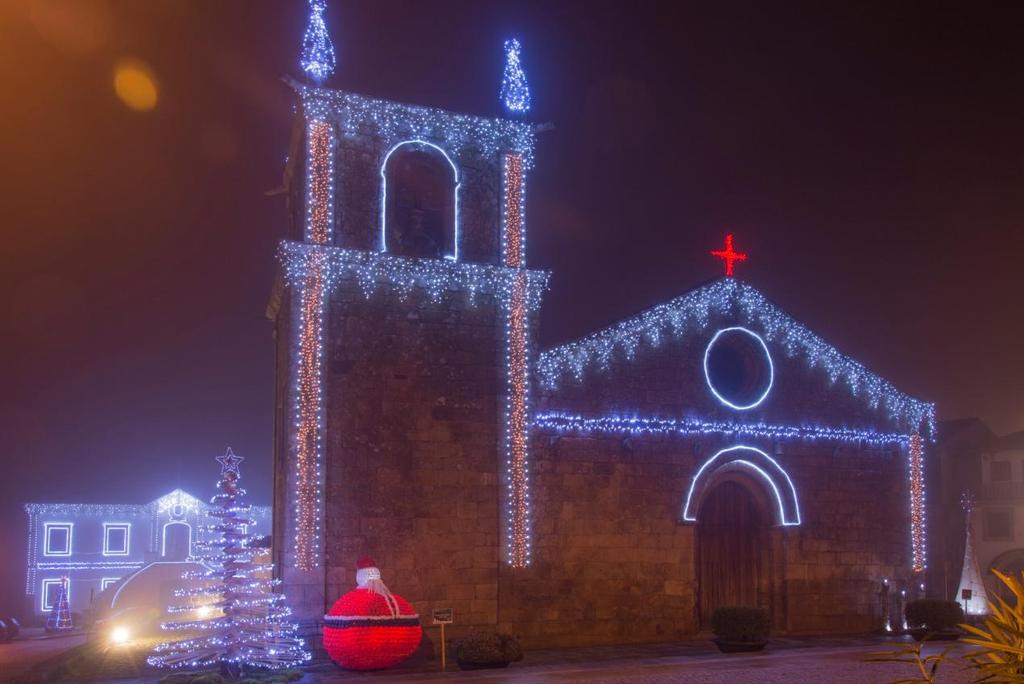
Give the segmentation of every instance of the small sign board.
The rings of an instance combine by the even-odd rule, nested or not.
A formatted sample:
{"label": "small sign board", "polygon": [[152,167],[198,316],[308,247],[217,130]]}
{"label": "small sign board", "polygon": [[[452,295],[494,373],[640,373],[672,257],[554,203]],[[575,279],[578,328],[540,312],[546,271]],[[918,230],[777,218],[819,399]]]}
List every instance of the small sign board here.
{"label": "small sign board", "polygon": [[432,612],[432,616],[433,624],[453,624],[453,608],[445,608],[443,609],[434,609]]}
{"label": "small sign board", "polygon": [[971,600],[972,596],[972,589],[961,589],[961,596],[962,600],[966,601]]}

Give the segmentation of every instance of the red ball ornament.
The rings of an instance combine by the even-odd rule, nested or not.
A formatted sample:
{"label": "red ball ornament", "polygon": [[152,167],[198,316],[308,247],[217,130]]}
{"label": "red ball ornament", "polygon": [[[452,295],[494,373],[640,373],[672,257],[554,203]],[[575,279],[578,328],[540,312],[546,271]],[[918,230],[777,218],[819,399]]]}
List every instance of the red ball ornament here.
{"label": "red ball ornament", "polygon": [[357,565],[357,588],[343,595],[324,617],[324,646],[331,658],[343,668],[353,670],[372,670],[392,667],[410,656],[418,647],[422,637],[422,630],[418,615],[410,604],[402,597],[391,593],[383,583],[372,559],[364,558]]}

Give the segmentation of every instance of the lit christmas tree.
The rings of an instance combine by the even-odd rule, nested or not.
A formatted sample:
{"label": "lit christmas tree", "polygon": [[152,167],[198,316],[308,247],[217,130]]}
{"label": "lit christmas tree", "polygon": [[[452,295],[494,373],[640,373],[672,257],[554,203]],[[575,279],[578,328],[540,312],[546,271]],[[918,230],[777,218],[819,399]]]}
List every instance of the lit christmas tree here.
{"label": "lit christmas tree", "polygon": [[[966,536],[965,543],[965,550],[961,578],[955,599],[961,602],[967,615],[983,615],[988,613],[988,599],[975,554],[973,541],[972,522],[972,515],[974,507],[974,498],[968,489],[962,496],[961,505],[965,513]],[[964,589],[971,590],[971,599],[962,599]]]}
{"label": "lit christmas tree", "polygon": [[66,631],[74,629],[70,613],[67,589],[67,577],[62,577],[58,590],[57,596],[52,606],[51,612],[47,619],[45,627],[47,631]]}
{"label": "lit christmas tree", "polygon": [[238,486],[240,458],[229,448],[224,456],[216,457],[222,465],[219,487],[220,493],[213,497],[208,515],[217,521],[206,528],[211,538],[197,545],[206,552],[197,559],[209,569],[184,573],[183,578],[196,584],[194,588],[176,590],[175,596],[189,599],[189,603],[168,608],[171,613],[193,612],[198,619],[166,623],[163,629],[201,632],[201,636],[159,645],[148,659],[149,664],[160,667],[199,667],[219,664],[225,674],[236,678],[244,665],[265,668],[289,667],[310,659],[302,640],[295,636],[295,625],[286,619],[291,610],[283,605],[285,595],[271,591],[280,581],[271,578],[271,564],[258,558],[260,551],[254,544],[258,537],[246,530],[256,522],[249,515],[250,505],[240,503],[246,492]]}
{"label": "lit christmas tree", "polygon": [[324,18],[324,13],[326,9],[326,0],[309,0],[310,8],[310,16],[304,36],[300,60],[300,64],[304,72],[317,84],[323,83],[334,71],[336,64],[336,59],[333,45],[328,34]]}
{"label": "lit christmas tree", "polygon": [[529,89],[524,71],[522,67],[520,58],[521,46],[517,39],[513,38],[505,41],[504,48],[506,57],[505,66],[500,94],[500,98],[509,112],[513,114],[524,114],[529,111],[531,103]]}

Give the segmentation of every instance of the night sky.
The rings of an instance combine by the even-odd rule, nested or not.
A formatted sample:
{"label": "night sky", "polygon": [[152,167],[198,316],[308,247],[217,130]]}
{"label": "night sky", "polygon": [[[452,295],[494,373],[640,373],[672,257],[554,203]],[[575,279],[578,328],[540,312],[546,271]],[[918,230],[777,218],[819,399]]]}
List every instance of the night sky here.
{"label": "night sky", "polygon": [[[720,274],[720,263],[708,255],[730,230],[750,259],[736,273],[826,339],[913,395],[937,402],[940,418],[980,416],[1000,433],[1024,428],[1024,312],[1021,305],[1024,208],[1024,52],[1011,2],[943,10],[934,3],[786,3],[416,2],[329,0],[327,19],[340,64],[329,84],[371,96],[497,116],[503,39],[518,35],[535,105],[530,118],[556,126],[541,136],[528,193],[529,264],[555,272],[541,312],[541,345],[558,344],[677,295]],[[213,493],[217,456],[230,444],[244,458],[243,477],[254,502],[270,501],[273,367],[271,327],[264,314],[275,273],[274,247],[286,229],[283,199],[266,194],[279,186],[292,123],[293,96],[278,76],[298,74],[297,59],[306,19],[305,1],[38,1],[0,3],[0,213],[4,238],[0,258],[0,435],[4,461],[0,502],[0,607],[20,605],[24,589],[25,501],[145,502],[179,485],[206,499]],[[145,113],[127,108],[114,94],[114,66],[127,57],[144,62],[157,79],[158,105]]]}

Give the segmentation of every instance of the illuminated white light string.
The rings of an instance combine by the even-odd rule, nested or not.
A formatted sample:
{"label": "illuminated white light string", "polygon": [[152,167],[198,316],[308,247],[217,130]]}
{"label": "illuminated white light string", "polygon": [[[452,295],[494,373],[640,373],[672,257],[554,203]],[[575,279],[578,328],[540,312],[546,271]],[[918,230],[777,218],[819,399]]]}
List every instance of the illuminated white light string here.
{"label": "illuminated white light string", "polygon": [[321,83],[332,74],[336,66],[336,58],[334,48],[327,30],[324,15],[326,8],[326,0],[309,0],[310,12],[309,21],[303,39],[300,65],[305,73],[317,83]]}
{"label": "illuminated white light string", "polygon": [[909,490],[911,525],[912,567],[915,572],[923,571],[927,567],[926,513],[923,440],[919,434],[913,434],[910,440],[908,451]]}
{"label": "illuminated white light string", "polygon": [[111,569],[129,569],[141,567],[145,562],[140,560],[138,561],[79,561],[57,562],[41,562],[37,564],[37,570]]}
{"label": "illuminated white light string", "polygon": [[189,556],[192,556],[193,538],[193,529],[191,523],[176,520],[164,524],[161,531],[161,549],[160,553],[161,557],[166,557],[167,553],[167,532],[169,527],[176,526],[183,526],[187,528],[188,532],[188,540]]}
{"label": "illuminated white light string", "polygon": [[[70,522],[46,522],[44,525],[44,536],[43,555],[46,557],[54,557],[61,556],[68,557],[72,555],[72,540],[74,523]],[[51,547],[51,531],[63,531],[65,534],[65,545],[63,549],[56,549]]]}
{"label": "illuminated white light string", "polygon": [[508,111],[514,114],[524,114],[529,111],[531,104],[530,92],[524,71],[521,62],[521,46],[519,40],[514,37],[504,42],[505,65],[499,97]]}
{"label": "illuminated white light string", "polygon": [[[130,555],[131,523],[122,522],[107,523],[106,521],[103,525],[103,556],[126,556]],[[119,531],[123,532],[124,538],[124,543],[122,548],[113,548],[111,544],[111,532]]]}
{"label": "illuminated white light string", "polygon": [[418,288],[425,290],[432,301],[437,302],[448,291],[465,292],[472,303],[480,293],[501,295],[509,292],[512,284],[521,272],[525,272],[527,283],[526,300],[528,308],[532,309],[538,306],[551,274],[546,271],[518,269],[495,265],[409,257],[383,253],[307,244],[291,241],[281,241],[278,252],[287,285],[300,286],[313,268],[322,268],[325,288],[328,293],[344,278],[354,278],[368,299],[381,284],[389,285],[402,299]]}
{"label": "illuminated white light string", "polygon": [[[26,595],[36,595],[38,574],[45,571],[62,570],[70,573],[69,581],[94,581],[91,576],[82,577],[75,574],[80,571],[87,572],[106,570],[134,570],[143,566],[143,553],[164,554],[161,537],[162,521],[168,517],[177,521],[205,515],[209,505],[180,489],[176,489],[146,504],[40,503],[27,503],[24,507],[29,519],[27,541],[27,567],[25,586]],[[102,554],[106,558],[121,556],[125,560],[92,560],[93,552],[72,549],[70,554],[55,556],[42,556],[47,547],[46,524],[74,525],[75,521],[98,519],[102,526],[149,525],[148,544],[140,546],[129,541],[128,553]],[[261,522],[271,518],[271,506],[252,506],[250,511]],[[63,560],[39,560],[43,557]]]}
{"label": "illuminated white light string", "polygon": [[[706,482],[705,471],[709,476],[725,467],[736,465],[752,470],[769,483],[778,505],[780,525],[785,526],[796,526],[801,524],[798,498],[796,490],[788,474],[775,460],[766,453],[757,448],[745,445],[737,445],[719,451],[701,465],[691,481],[683,510],[683,520],[690,522],[697,522],[694,498],[695,489]],[[715,468],[708,470],[715,462],[719,462]],[[771,469],[775,475],[769,474],[766,469]],[[763,461],[760,466],[754,460]],[[784,485],[780,488],[781,480],[784,480]],[[775,482],[781,476],[780,483]]]}
{"label": "illuminated white light string", "polygon": [[598,433],[687,436],[696,435],[713,435],[784,440],[829,441],[854,444],[862,444],[874,447],[909,445],[910,435],[854,429],[843,427],[774,424],[761,422],[712,421],[690,418],[677,419],[649,417],[600,416],[590,417],[555,411],[536,414],[533,421],[533,426],[562,433],[573,432],[584,434]]}
{"label": "illuminated white light string", "polygon": [[[761,336],[746,328],[739,326],[734,326],[718,330],[709,342],[705,350],[703,361],[704,376],[709,389],[720,402],[729,407],[738,410],[749,410],[761,404],[770,392],[774,381],[774,365],[768,348]],[[714,385],[710,375],[708,365],[710,353],[721,335],[732,332],[742,332],[752,337],[760,344],[768,363],[769,376],[767,386],[757,399],[747,404],[740,404],[734,403],[722,395]]]}
{"label": "illuminated white light string", "polygon": [[780,346],[790,356],[802,355],[812,367],[823,367],[832,382],[844,381],[855,396],[859,396],[872,408],[880,408],[909,431],[916,431],[922,423],[926,423],[934,439],[935,405],[910,397],[856,361],[843,354],[770,302],[756,289],[734,278],[723,278],[579,340],[545,351],[538,356],[537,373],[543,387],[554,390],[567,376],[579,383],[587,373],[598,373],[608,368],[617,355],[632,360],[642,343],[657,348],[667,339],[680,339],[689,333],[705,330],[712,314],[732,314],[759,328],[766,340]]}
{"label": "illuminated white light string", "polygon": [[382,141],[385,150],[405,140],[428,140],[442,147],[455,157],[460,158],[465,154],[475,154],[493,158],[502,152],[512,151],[522,155],[526,168],[532,167],[535,135],[533,124],[501,118],[490,118],[454,113],[439,109],[410,105],[370,98],[338,90],[309,86],[294,81],[290,83],[302,100],[303,110],[308,117],[329,121],[337,127],[343,137],[350,139],[371,133]]}
{"label": "illuminated white light string", "polygon": [[169,493],[159,498],[154,503],[158,514],[171,514],[177,509],[178,512],[177,517],[182,517],[185,515],[193,515],[198,514],[205,505],[202,501],[180,489],[176,489]]}
{"label": "illuminated white light string", "polygon": [[453,253],[444,255],[448,259],[458,261],[460,243],[459,204],[461,181],[459,171],[455,164],[444,149],[437,145],[428,141],[416,139],[403,141],[396,144],[388,150],[383,159],[380,170],[381,180],[381,201],[380,252],[388,252],[387,237],[387,164],[393,153],[400,148],[407,146],[417,149],[427,148],[437,151],[445,159],[452,170],[454,182],[454,204]]}

